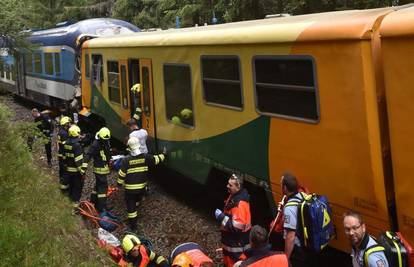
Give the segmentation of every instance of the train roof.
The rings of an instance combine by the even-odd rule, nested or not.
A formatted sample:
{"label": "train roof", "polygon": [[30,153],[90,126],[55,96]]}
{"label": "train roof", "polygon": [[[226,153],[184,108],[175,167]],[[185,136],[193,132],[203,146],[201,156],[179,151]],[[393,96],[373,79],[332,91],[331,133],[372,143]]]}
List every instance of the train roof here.
{"label": "train roof", "polygon": [[137,32],[141,30],[139,28],[127,22],[121,20],[105,18],[97,18],[93,19],[88,19],[66,26],[32,32],[28,39],[34,43],[39,43],[44,46],[65,45],[70,46],[74,49],[77,37],[82,34],[88,34],[100,36],[104,36]]}
{"label": "train roof", "polygon": [[115,36],[89,40],[83,46],[92,48],[107,47],[157,46],[205,45],[264,43],[276,43],[310,41],[341,40],[370,39],[373,30],[377,29],[380,20],[386,15],[395,9],[391,7],[366,10],[356,10],[329,12],[323,13],[256,20],[206,26],[151,32],[142,32],[133,34],[126,36]]}
{"label": "train roof", "polygon": [[409,7],[404,9],[400,9],[385,17],[383,21],[381,26],[380,33],[381,37],[385,37],[408,36],[414,36],[414,6]]}

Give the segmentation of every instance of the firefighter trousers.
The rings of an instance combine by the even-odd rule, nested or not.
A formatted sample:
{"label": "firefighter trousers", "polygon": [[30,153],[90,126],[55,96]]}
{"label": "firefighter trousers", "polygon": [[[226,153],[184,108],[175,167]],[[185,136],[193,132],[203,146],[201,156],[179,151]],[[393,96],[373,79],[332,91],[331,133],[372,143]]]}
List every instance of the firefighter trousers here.
{"label": "firefighter trousers", "polygon": [[92,191],[90,199],[95,205],[95,206],[99,212],[103,211],[107,209],[107,191],[108,189],[107,174],[100,174],[94,173],[96,182],[95,185],[95,189],[96,190]]}
{"label": "firefighter trousers", "polygon": [[59,176],[60,190],[64,193],[65,191],[66,193],[69,188],[69,179],[68,174],[67,174],[65,169],[64,160],[61,158],[59,158]]}
{"label": "firefighter trousers", "polygon": [[142,198],[145,192],[145,189],[141,189],[139,190],[126,190],[125,193],[125,198],[127,210],[128,219],[128,223],[132,231],[135,231],[137,228],[137,218],[138,214],[137,209],[137,204]]}
{"label": "firefighter trousers", "polygon": [[79,202],[79,201],[81,197],[84,181],[81,174],[78,172],[68,172],[69,182],[69,195],[70,199],[74,202]]}

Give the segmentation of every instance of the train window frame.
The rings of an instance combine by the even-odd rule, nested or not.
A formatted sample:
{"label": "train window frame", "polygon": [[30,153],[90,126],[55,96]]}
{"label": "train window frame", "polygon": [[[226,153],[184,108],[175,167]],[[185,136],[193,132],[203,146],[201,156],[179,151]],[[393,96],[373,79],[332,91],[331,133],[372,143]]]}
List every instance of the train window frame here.
{"label": "train window frame", "polygon": [[62,72],[61,69],[62,71],[61,60],[61,54],[56,52],[53,53],[53,58],[54,70],[55,76],[61,76]]}
{"label": "train window frame", "polygon": [[85,53],[84,57],[85,65],[85,78],[86,80],[90,80],[91,75],[90,60],[89,53]]}
{"label": "train window frame", "polygon": [[[37,52],[33,53],[33,68],[32,72],[38,74],[43,74],[43,57],[41,52]],[[37,65],[36,63],[36,58],[37,54],[39,57],[39,61]],[[40,71],[38,71],[38,67],[40,66]]]}
{"label": "train window frame", "polygon": [[[32,52],[28,52],[24,53],[24,58],[25,66],[24,64],[25,72],[26,73],[33,73],[33,68],[34,70],[33,65],[34,65],[33,54]],[[30,70],[27,69],[28,63],[30,63],[30,66]],[[29,61],[30,59],[30,62]]]}
{"label": "train window frame", "polygon": [[[184,128],[192,130],[196,128],[196,123],[194,113],[194,103],[193,84],[192,69],[190,64],[180,63],[164,63],[162,72],[163,74],[163,79],[165,107],[165,114],[167,122]],[[192,120],[193,124],[192,125],[180,122],[181,123],[174,123],[168,116],[167,104],[168,102],[166,91],[166,81],[165,68],[166,66],[183,67],[184,67],[188,68],[189,74],[190,96],[191,102]]]}
{"label": "train window frame", "polygon": [[[106,60],[106,66],[107,82],[107,87],[108,99],[111,103],[119,105],[121,105],[122,98],[121,97],[120,78],[119,76],[120,72],[119,68],[120,64],[119,64],[118,60]],[[111,93],[110,88],[112,88],[110,85],[110,75],[108,74],[115,74],[115,72],[110,72],[109,63],[116,63],[117,65],[117,70],[116,74],[118,82],[117,81],[118,87],[118,92],[119,102],[115,101],[113,100],[115,99],[111,98]]]}
{"label": "train window frame", "polygon": [[[121,105],[124,109],[128,109],[129,107],[128,98],[127,77],[127,66],[123,64],[119,64],[119,70],[120,82],[121,100]],[[124,76],[123,74],[124,72]]]}
{"label": "train window frame", "polygon": [[[202,89],[203,100],[204,104],[216,107],[219,107],[233,110],[238,111],[243,111],[244,109],[244,96],[243,79],[241,63],[241,60],[239,55],[201,55],[200,60],[201,83]],[[240,107],[236,106],[229,105],[208,101],[206,98],[206,89],[204,85],[204,81],[205,79],[204,74],[203,59],[225,59],[227,58],[233,58],[237,59],[238,67],[239,80],[240,90],[240,97],[241,105]],[[234,84],[229,80],[221,79],[207,78],[213,80],[213,79],[217,82],[226,83]]]}
{"label": "train window frame", "polygon": [[[104,59],[102,55],[103,54],[91,54],[92,69],[91,78],[95,83],[101,87],[104,80]],[[94,64],[94,57],[97,57],[99,62],[99,56],[100,58],[101,63],[100,68],[100,80],[98,80],[98,76],[96,72],[96,75],[94,69],[95,66],[99,66],[99,64]]]}
{"label": "train window frame", "polygon": [[[142,75],[140,78],[142,78],[141,84],[142,88],[142,100],[143,98],[142,106],[142,110],[147,117],[151,116],[151,90],[150,83],[151,83],[150,79],[152,78],[150,75],[151,72],[149,66],[142,66],[140,67]],[[144,76],[144,69],[145,71],[146,72],[148,76]]]}
{"label": "train window frame", "polygon": [[[54,53],[46,52],[44,54],[44,61],[45,71],[45,75],[52,76],[55,74],[54,67]],[[51,68],[51,72],[52,73],[48,72],[48,66],[50,72],[50,66]],[[49,60],[47,60],[47,56],[48,57],[50,56]],[[49,63],[51,64],[46,64]]]}
{"label": "train window frame", "polygon": [[0,78],[4,78],[5,74],[5,71],[4,68],[5,70],[4,66],[5,66],[2,60],[1,59],[0,57]]}
{"label": "train window frame", "polygon": [[[318,124],[321,118],[320,113],[319,88],[317,77],[317,71],[316,62],[313,56],[309,55],[257,55],[252,57],[252,65],[253,85],[255,106],[256,112],[263,115],[285,119],[303,122],[307,123]],[[256,64],[256,60],[262,60],[260,59],[273,60],[293,60],[306,60],[311,62],[313,74],[312,73],[313,81],[313,86],[300,86],[284,84],[268,84],[269,86],[273,85],[273,87],[279,87],[280,90],[295,91],[312,91],[309,89],[313,87],[312,92],[314,92],[315,98],[316,119],[309,118],[297,116],[288,115],[280,113],[277,113],[262,111],[259,108],[257,87],[257,83]]]}

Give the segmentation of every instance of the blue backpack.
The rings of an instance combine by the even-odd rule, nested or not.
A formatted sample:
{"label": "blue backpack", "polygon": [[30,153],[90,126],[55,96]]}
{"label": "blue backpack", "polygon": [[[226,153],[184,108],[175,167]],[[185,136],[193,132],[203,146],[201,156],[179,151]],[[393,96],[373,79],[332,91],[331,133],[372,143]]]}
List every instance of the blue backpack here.
{"label": "blue backpack", "polygon": [[297,204],[298,208],[298,226],[297,230],[298,236],[303,246],[308,249],[315,252],[319,252],[325,248],[334,235],[334,228],[332,220],[332,212],[327,197],[322,195],[300,193],[303,199]]}
{"label": "blue backpack", "polygon": [[[99,222],[100,227],[104,229],[109,232],[111,232],[115,230],[120,222],[120,219],[109,211],[105,211],[101,213],[100,212],[99,216],[101,219]],[[102,220],[103,219],[105,220]]]}

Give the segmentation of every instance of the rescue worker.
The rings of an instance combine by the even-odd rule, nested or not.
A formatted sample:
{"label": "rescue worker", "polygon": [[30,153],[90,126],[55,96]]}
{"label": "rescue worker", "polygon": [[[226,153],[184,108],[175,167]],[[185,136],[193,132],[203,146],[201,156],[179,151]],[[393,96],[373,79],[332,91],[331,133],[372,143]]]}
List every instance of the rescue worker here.
{"label": "rescue worker", "polygon": [[90,197],[91,201],[95,204],[96,209],[101,212],[107,209],[107,205],[106,205],[108,185],[107,176],[110,172],[109,166],[109,162],[111,158],[111,152],[110,140],[111,134],[109,128],[103,127],[96,133],[95,138],[86,154],[85,162],[88,163],[91,158],[93,158],[93,171],[95,178],[95,190],[93,190]]}
{"label": "rescue worker", "polygon": [[287,267],[289,266],[287,258],[285,254],[283,253],[272,251],[270,245],[268,241],[268,234],[266,230],[262,227],[258,225],[252,227],[249,238],[251,247],[246,253],[247,259],[244,261],[240,261],[235,264],[234,267],[247,267],[245,266],[258,267],[262,266],[264,267],[268,266]]}
{"label": "rescue worker", "polygon": [[172,263],[171,266],[174,267],[213,267],[214,265],[212,259],[205,255],[201,248],[197,243],[190,242],[188,243],[184,243],[176,247],[172,252],[170,258]]}
{"label": "rescue worker", "polygon": [[127,123],[127,125],[131,131],[129,135],[129,138],[134,137],[138,139],[140,143],[140,147],[141,153],[148,153],[148,149],[146,143],[147,138],[148,136],[148,132],[144,129],[139,127],[135,119],[130,119]]}
{"label": "rescue worker", "polygon": [[141,84],[137,83],[131,87],[131,91],[133,94],[133,102],[135,109],[132,115],[132,118],[136,120],[138,126],[139,125],[141,128],[141,121],[142,111],[140,107],[140,98],[141,88]]}
{"label": "rescue worker", "polygon": [[352,252],[351,254],[353,267],[388,267],[389,264],[383,250],[378,250],[378,247],[371,247],[377,245],[377,243],[374,238],[369,235],[366,231],[366,226],[360,214],[356,212],[352,211],[347,211],[343,216],[343,223],[346,237],[349,239],[350,244],[352,247]]}
{"label": "rescue worker", "polygon": [[[52,165],[52,148],[51,143],[53,132],[53,124],[52,120],[49,116],[48,113],[51,111],[46,110],[41,113],[35,108],[33,108],[31,112],[33,118],[35,123],[37,124],[37,128],[42,132],[47,139],[47,143],[44,145],[45,149],[48,166],[51,167]],[[32,150],[32,145],[35,138],[36,137],[30,137],[28,141],[29,149]]]}
{"label": "rescue worker", "polygon": [[125,196],[128,218],[128,223],[131,231],[137,231],[137,218],[138,214],[136,204],[141,200],[147,189],[147,174],[149,166],[158,164],[165,160],[165,154],[154,155],[142,153],[140,149],[140,141],[135,137],[130,137],[127,144],[131,154],[122,159],[121,166],[118,173],[119,175],[117,182],[119,186],[124,186],[125,190]]}
{"label": "rescue worker", "polygon": [[227,187],[229,194],[228,198],[225,201],[223,213],[220,209],[216,209],[215,214],[216,219],[221,223],[221,239],[223,251],[223,261],[226,266],[233,266],[234,263],[240,260],[244,260],[245,258],[244,252],[250,247],[249,242],[249,235],[251,227],[251,217],[249,201],[249,195],[246,189],[243,188],[243,178],[235,174],[232,174],[228,181]]}
{"label": "rescue worker", "polygon": [[180,111],[180,122],[189,125],[193,125],[193,113],[191,109],[185,108]]}
{"label": "rescue worker", "polygon": [[152,266],[152,264],[156,264],[156,266],[168,267],[169,265],[166,259],[162,255],[158,255],[142,244],[138,237],[131,235],[126,235],[122,241],[122,247],[126,255],[126,261],[132,263],[133,266],[141,267]]}
{"label": "rescue worker", "polygon": [[80,200],[84,182],[84,175],[86,171],[88,163],[84,162],[83,148],[79,141],[81,130],[77,125],[73,125],[68,129],[69,136],[68,140],[64,144],[64,156],[65,158],[64,163],[66,167],[66,175],[68,176],[69,186],[69,195],[74,204],[74,208],[77,208]]}
{"label": "rescue worker", "polygon": [[59,130],[57,136],[58,152],[57,157],[58,155],[59,173],[60,190],[64,193],[68,190],[69,186],[69,181],[68,181],[64,164],[64,144],[69,137],[68,130],[70,126],[71,122],[71,118],[67,116],[63,116],[60,120],[59,124],[60,124]]}

